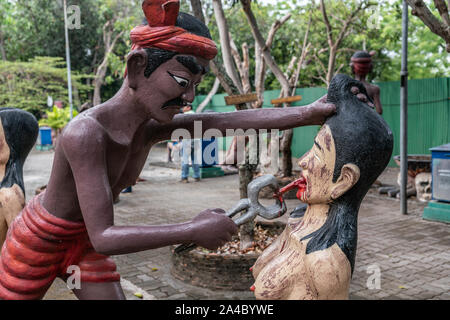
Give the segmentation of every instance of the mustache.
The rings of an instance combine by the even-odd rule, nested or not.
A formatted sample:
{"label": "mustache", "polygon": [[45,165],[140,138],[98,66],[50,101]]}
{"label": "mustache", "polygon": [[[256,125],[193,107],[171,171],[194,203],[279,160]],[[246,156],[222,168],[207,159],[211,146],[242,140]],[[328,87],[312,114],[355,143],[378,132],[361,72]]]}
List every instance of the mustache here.
{"label": "mustache", "polygon": [[162,110],[166,109],[170,107],[177,106],[181,108],[182,107],[184,107],[192,104],[188,103],[180,97],[177,97],[177,98],[170,100],[165,103],[164,104],[161,108]]}

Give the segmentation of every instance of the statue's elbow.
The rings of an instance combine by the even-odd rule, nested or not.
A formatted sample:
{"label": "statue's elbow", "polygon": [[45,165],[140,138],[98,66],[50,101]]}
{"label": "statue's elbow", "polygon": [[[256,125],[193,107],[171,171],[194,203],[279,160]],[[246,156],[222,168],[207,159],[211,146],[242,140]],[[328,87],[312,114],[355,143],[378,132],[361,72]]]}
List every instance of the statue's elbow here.
{"label": "statue's elbow", "polygon": [[113,254],[113,249],[111,245],[111,241],[107,239],[109,238],[103,234],[99,234],[92,237],[91,238],[91,243],[94,250],[97,253],[109,256]]}

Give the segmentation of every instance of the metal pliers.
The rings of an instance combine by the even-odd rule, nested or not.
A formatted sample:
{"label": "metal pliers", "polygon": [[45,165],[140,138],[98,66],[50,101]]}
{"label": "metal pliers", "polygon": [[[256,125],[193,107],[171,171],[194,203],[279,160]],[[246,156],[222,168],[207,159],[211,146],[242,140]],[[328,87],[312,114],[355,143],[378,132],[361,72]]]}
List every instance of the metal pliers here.
{"label": "metal pliers", "polygon": [[[279,193],[279,188],[277,180],[273,175],[265,175],[257,178],[248,184],[248,198],[242,199],[233,207],[225,213],[228,217],[232,218],[240,212],[247,211],[234,221],[236,225],[240,226],[248,222],[252,221],[258,216],[268,220],[273,220],[285,214],[287,210],[286,205],[282,197]],[[274,192],[275,204],[268,207],[266,207],[259,202],[259,192],[266,187],[270,187]],[[181,245],[175,248],[175,253],[180,253],[189,251],[195,248],[197,245],[192,243],[192,244]]]}

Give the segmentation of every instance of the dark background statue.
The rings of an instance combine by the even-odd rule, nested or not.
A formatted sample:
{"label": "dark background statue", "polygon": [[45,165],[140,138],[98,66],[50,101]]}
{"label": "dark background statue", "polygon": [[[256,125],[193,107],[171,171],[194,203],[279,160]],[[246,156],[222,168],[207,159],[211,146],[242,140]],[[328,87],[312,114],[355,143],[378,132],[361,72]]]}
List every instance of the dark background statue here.
{"label": "dark background statue", "polygon": [[368,82],[366,78],[373,68],[372,58],[375,54],[375,50],[369,53],[365,51],[358,51],[352,56],[350,65],[355,78],[357,80],[363,83],[368,95],[372,101],[368,104],[372,106],[374,105],[377,112],[381,115],[383,112],[382,106],[380,98],[380,88],[377,86]]}

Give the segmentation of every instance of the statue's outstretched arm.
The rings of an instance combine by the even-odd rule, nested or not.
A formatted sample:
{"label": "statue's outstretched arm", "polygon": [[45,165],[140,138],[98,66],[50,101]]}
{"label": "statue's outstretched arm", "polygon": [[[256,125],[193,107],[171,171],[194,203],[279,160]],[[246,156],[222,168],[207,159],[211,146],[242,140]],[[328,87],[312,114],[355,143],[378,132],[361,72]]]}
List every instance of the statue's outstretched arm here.
{"label": "statue's outstretched arm", "polygon": [[300,107],[256,109],[222,113],[208,113],[177,115],[169,124],[160,124],[155,121],[148,122],[148,129],[149,139],[159,141],[171,139],[172,133],[177,129],[187,129],[193,138],[195,130],[194,125],[195,121],[201,121],[201,130],[199,133],[203,134],[207,129],[217,129],[225,136],[227,128],[233,130],[240,129],[246,130],[251,129],[259,130],[260,129],[275,129],[284,130],[297,127],[311,125],[320,125],[324,123],[327,118],[335,112],[335,106],[331,104],[326,103],[326,96],[309,105]]}

